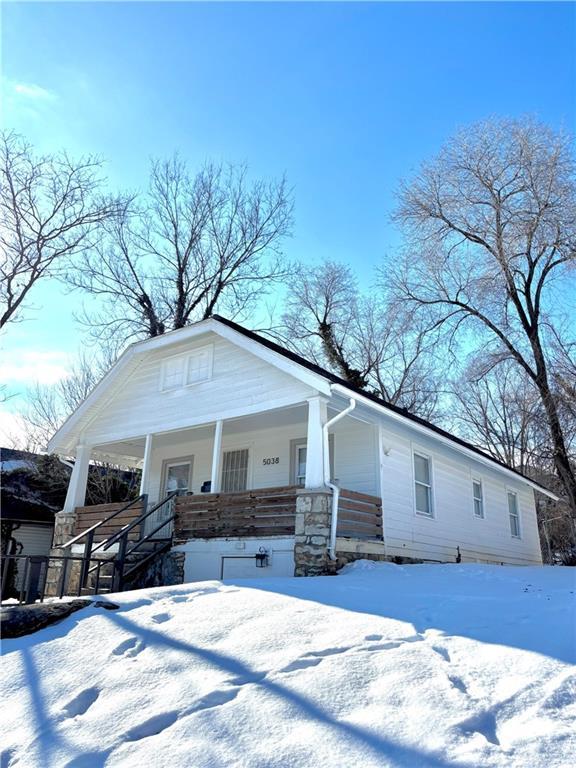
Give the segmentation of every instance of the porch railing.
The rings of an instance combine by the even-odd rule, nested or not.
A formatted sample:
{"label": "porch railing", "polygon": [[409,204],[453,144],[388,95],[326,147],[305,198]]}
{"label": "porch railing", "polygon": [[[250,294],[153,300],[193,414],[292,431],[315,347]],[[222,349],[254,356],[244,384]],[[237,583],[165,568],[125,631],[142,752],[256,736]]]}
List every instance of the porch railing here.
{"label": "porch railing", "polygon": [[341,489],[339,499],[337,536],[343,537],[381,540],[383,535],[382,512],[382,498],[346,489]]}
{"label": "porch railing", "polygon": [[[177,497],[175,501],[175,543],[181,543],[193,538],[240,537],[250,536],[295,535],[296,496],[299,486],[282,486],[231,493],[203,494]],[[382,505],[379,497],[341,488],[340,494],[337,536],[345,537],[378,540],[382,539]]]}
{"label": "porch railing", "polygon": [[203,494],[177,497],[175,504],[176,521],[174,539],[177,544],[193,538],[240,537],[251,536],[294,535],[297,486],[282,486],[228,493]]}
{"label": "porch railing", "polygon": [[[123,502],[76,507],[76,520],[74,528],[74,537],[79,539],[91,529],[94,528],[93,542],[99,543],[106,540],[121,528],[128,525],[141,516],[146,507],[147,496],[143,495],[128,503]],[[139,539],[139,532],[135,530],[131,534],[131,538],[135,540]]]}

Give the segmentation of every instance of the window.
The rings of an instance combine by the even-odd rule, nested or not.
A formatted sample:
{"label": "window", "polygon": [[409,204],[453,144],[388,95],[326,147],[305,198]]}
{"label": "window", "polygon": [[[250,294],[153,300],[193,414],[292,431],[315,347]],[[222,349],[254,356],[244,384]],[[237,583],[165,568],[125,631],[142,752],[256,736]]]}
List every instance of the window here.
{"label": "window", "polygon": [[212,375],[212,346],[206,346],[189,355],[188,360],[186,384],[189,385],[209,380]]}
{"label": "window", "polygon": [[210,380],[212,376],[213,349],[210,345],[198,349],[188,354],[176,356],[167,359],[162,362],[161,375],[161,391],[169,391]]}
{"label": "window", "polygon": [[295,484],[305,486],[306,470],[307,448],[305,443],[300,445],[296,445],[295,450],[296,451],[295,458]]}
{"label": "window", "polygon": [[511,535],[516,538],[520,538],[520,524],[517,497],[515,492],[508,491],[507,495]]}
{"label": "window", "polygon": [[431,463],[430,458],[418,453],[414,453],[415,500],[416,512],[423,515],[432,516],[432,493],[431,470]]}
{"label": "window", "polygon": [[185,358],[183,357],[174,357],[164,361],[162,365],[162,376],[161,387],[162,391],[172,390],[182,387],[184,382]]}
{"label": "window", "polygon": [[481,480],[477,479],[473,479],[473,496],[474,512],[474,516],[478,518],[484,518],[483,493],[482,484]]}
{"label": "window", "polygon": [[222,492],[233,492],[246,490],[248,478],[249,449],[241,449],[239,450],[226,451],[223,453],[222,468],[222,477],[221,488]]}
{"label": "window", "polygon": [[[305,437],[301,437],[290,441],[290,467],[289,482],[293,485],[305,486],[306,477],[307,449],[307,441]],[[334,434],[328,435],[329,443],[330,477],[334,482],[338,482],[334,477]]]}
{"label": "window", "polygon": [[178,495],[184,495],[189,492],[191,484],[191,472],[192,460],[177,459],[164,462],[164,490],[165,494],[171,493],[176,491]]}

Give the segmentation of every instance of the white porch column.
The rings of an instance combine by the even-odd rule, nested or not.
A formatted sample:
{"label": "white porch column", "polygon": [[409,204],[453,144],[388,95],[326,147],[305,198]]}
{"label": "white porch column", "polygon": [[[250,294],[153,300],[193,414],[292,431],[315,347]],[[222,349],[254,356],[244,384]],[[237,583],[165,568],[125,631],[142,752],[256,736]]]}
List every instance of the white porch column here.
{"label": "white porch column", "polygon": [[218,420],[215,424],[215,426],[212,461],[211,484],[211,492],[216,494],[220,489],[220,475],[222,448],[223,420]]}
{"label": "white porch column", "polygon": [[72,472],[68,488],[65,502],[63,512],[68,513],[74,513],[76,507],[81,506],[85,503],[88,474],[91,451],[91,446],[85,445],[78,445],[76,451],[76,458]]}
{"label": "white porch column", "polygon": [[306,489],[322,488],[325,484],[324,477],[324,450],[323,427],[327,420],[327,402],[324,397],[319,396],[308,399],[307,455],[305,485]]}
{"label": "white porch column", "polygon": [[152,452],[153,434],[146,434],[145,446],[140,487],[139,493],[141,495],[148,492]]}

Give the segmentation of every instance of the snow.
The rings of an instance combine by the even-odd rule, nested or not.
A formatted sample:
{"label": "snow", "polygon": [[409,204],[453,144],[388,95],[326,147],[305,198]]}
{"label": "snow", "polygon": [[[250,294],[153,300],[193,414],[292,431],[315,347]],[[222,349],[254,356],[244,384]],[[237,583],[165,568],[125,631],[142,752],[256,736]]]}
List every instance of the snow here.
{"label": "snow", "polygon": [[29,637],[5,641],[1,690],[2,766],[93,768],[104,766],[192,768],[323,768],[327,766],[469,768],[489,766],[548,768],[573,766],[576,752],[575,591],[576,569],[451,565],[398,566],[360,561],[333,577],[214,581],[107,596],[122,606],[117,612],[91,607]]}

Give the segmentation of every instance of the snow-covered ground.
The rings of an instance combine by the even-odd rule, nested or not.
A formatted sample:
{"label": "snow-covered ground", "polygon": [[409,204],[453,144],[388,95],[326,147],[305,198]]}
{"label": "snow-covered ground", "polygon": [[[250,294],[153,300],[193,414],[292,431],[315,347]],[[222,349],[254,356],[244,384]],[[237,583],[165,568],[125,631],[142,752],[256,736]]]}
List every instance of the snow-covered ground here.
{"label": "snow-covered ground", "polygon": [[4,642],[2,684],[2,766],[96,768],[100,766],[190,768],[238,767],[243,768],[430,766],[553,768],[576,765],[575,569],[448,565],[398,566],[361,562],[347,568],[337,577],[198,583],[113,596],[122,606],[117,612],[90,607],[30,637]]}

